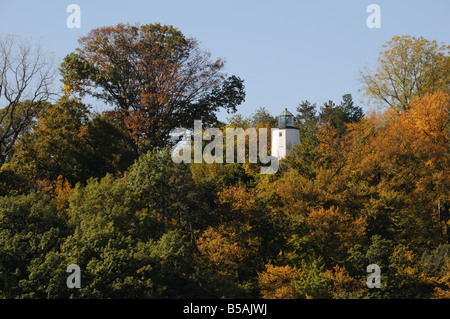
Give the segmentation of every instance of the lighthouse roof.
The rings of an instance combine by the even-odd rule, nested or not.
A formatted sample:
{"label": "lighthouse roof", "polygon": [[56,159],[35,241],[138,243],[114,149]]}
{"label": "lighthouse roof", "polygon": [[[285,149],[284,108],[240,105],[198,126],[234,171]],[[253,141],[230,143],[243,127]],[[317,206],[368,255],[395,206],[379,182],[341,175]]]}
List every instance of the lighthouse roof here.
{"label": "lighthouse roof", "polygon": [[279,124],[278,127],[281,128],[294,128],[294,116],[286,109],[279,115],[278,120]]}
{"label": "lighthouse roof", "polygon": [[279,115],[284,116],[292,116],[294,115],[290,113],[287,109],[286,107],[285,110]]}

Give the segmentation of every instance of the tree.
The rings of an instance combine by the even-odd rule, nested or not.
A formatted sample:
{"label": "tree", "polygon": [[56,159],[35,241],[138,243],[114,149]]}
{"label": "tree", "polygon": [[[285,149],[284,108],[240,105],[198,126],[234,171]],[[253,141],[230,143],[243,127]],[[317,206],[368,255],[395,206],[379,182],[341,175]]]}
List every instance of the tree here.
{"label": "tree", "polygon": [[17,143],[14,156],[7,167],[26,176],[32,181],[47,180],[51,182],[56,181],[61,174],[73,185],[78,182],[84,182],[91,177],[101,177],[108,173],[114,173],[125,170],[131,164],[134,159],[133,155],[127,144],[127,137],[107,119],[98,116],[93,118],[87,106],[77,100],[66,97],[62,97],[58,102],[47,107],[38,118],[37,122],[32,127],[32,132],[23,135]]}
{"label": "tree", "polygon": [[300,270],[300,276],[294,280],[293,279],[293,284],[297,297],[303,299],[324,299],[329,298],[329,280],[326,272],[322,263],[321,259],[314,259],[310,258],[309,260],[303,260],[299,268]]}
{"label": "tree", "polygon": [[221,227],[216,230],[211,227],[204,231],[198,239],[197,246],[198,250],[195,255],[196,261],[204,278],[210,283],[208,289],[211,297],[222,298],[235,298],[245,296],[245,289],[240,285],[239,278],[239,271],[244,258],[244,250],[237,241],[236,234],[228,232]]}
{"label": "tree", "polygon": [[241,114],[234,114],[229,118],[227,118],[227,121],[228,127],[237,128],[241,128],[246,129],[250,127],[251,125],[251,121],[250,119],[245,117]]}
{"label": "tree", "polygon": [[346,131],[346,124],[356,122],[363,116],[363,112],[361,108],[357,106],[355,106],[351,94],[345,94],[343,97],[343,101],[337,106],[333,101],[329,101],[325,103],[320,109],[319,120],[321,124],[329,124],[335,128],[339,136],[342,136]]}
{"label": "tree", "polygon": [[316,123],[318,119],[316,107],[316,103],[312,104],[309,101],[305,100],[307,101],[302,101],[298,106],[296,110],[298,114],[296,115],[295,120],[296,124],[301,127],[303,127],[307,126],[311,123]]}
{"label": "tree", "polygon": [[363,116],[364,114],[362,108],[354,105],[353,99],[351,94],[346,94],[344,95],[343,96],[343,100],[339,106],[345,115],[345,118],[346,122],[351,123],[359,121]]}
{"label": "tree", "polygon": [[319,255],[324,257],[326,262],[336,263],[341,262],[345,259],[346,254],[348,250],[358,244],[363,243],[365,239],[366,221],[362,218],[354,219],[348,214],[332,206],[329,210],[321,209],[312,211],[308,216],[306,220],[306,224],[309,231],[307,237],[312,243]]}
{"label": "tree", "polygon": [[361,296],[365,289],[364,285],[364,281],[359,281],[349,275],[349,273],[346,268],[337,265],[331,270],[327,270],[326,275],[332,284],[330,295],[335,299],[356,298]]}
{"label": "tree", "polygon": [[265,107],[261,107],[256,110],[256,112],[251,115],[250,119],[250,123],[253,127],[259,124],[267,124],[270,128],[274,128],[278,126],[278,124],[277,117],[272,116]]}
{"label": "tree", "polygon": [[105,27],[92,30],[87,36],[80,38],[78,52],[69,54],[62,63],[61,70],[66,91],[88,94],[114,106],[114,111],[110,113],[127,131],[133,139],[135,152],[141,154],[155,147],[160,148],[168,144],[171,132],[175,127],[192,128],[194,119],[201,119],[205,126],[217,122],[216,113],[221,107],[230,112],[235,112],[237,107],[245,98],[243,81],[235,76],[228,77],[221,71],[225,65],[222,59],[212,60],[210,53],[201,50],[196,39],[187,38],[176,28],[159,24],[137,25],[120,24],[114,27]]}
{"label": "tree", "polygon": [[59,253],[61,245],[70,232],[65,216],[57,211],[53,200],[46,194],[33,192],[27,195],[0,197],[0,298],[22,298],[29,297],[46,298],[50,296],[54,296],[64,290],[64,281],[55,287],[51,279],[60,273],[58,268],[49,269],[50,276],[46,277],[38,276],[34,272],[38,266],[46,263],[46,255],[50,253]]}
{"label": "tree", "polygon": [[35,117],[44,105],[46,100],[52,96],[51,85],[55,75],[52,58],[49,55],[44,53],[39,45],[34,45],[29,42],[14,36],[4,36],[0,38],[0,166],[10,160],[13,148],[20,136],[29,129]]}
{"label": "tree", "polygon": [[293,281],[301,276],[301,271],[288,265],[284,266],[276,266],[268,264],[265,271],[259,274],[258,279],[258,284],[260,288],[262,299],[295,299],[297,296],[294,288]]}
{"label": "tree", "polygon": [[[386,120],[385,134],[378,139],[378,153],[380,165],[386,173],[384,180],[379,186],[385,190],[387,196],[398,201],[399,207],[410,207],[395,223],[401,229],[401,233],[408,238],[408,242],[437,243],[448,237],[449,205],[448,191],[450,183],[449,174],[449,148],[450,142],[449,119],[448,115],[450,109],[449,94],[437,92],[414,100],[408,105],[408,109],[400,114],[396,111],[388,113]],[[408,220],[416,220],[409,224]]]}
{"label": "tree", "polygon": [[443,44],[438,44],[437,41],[429,41],[422,37],[417,38],[409,36],[397,36],[382,46],[383,51],[379,55],[378,62],[373,71],[366,68],[360,74],[364,92],[368,99],[385,106],[394,107],[400,110],[405,110],[414,97],[422,97],[427,93],[432,93],[438,90],[445,92],[449,92],[450,88],[450,46]]}
{"label": "tree", "polygon": [[197,187],[193,180],[191,172],[186,164],[177,164],[172,161],[169,149],[165,149],[160,152],[155,150],[141,156],[129,169],[123,176],[128,185],[129,190],[142,206],[149,210],[153,216],[159,220],[163,226],[163,229],[170,228],[181,229],[194,243],[195,239],[194,230],[205,227],[205,220],[209,220],[210,208],[199,192]]}

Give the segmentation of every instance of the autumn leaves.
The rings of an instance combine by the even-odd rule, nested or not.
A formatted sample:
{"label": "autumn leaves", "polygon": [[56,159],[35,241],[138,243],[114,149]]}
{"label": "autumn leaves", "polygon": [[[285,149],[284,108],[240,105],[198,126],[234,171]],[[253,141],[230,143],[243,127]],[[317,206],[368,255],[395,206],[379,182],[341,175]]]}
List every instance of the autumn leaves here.
{"label": "autumn leaves", "polygon": [[[262,108],[248,121],[238,115],[227,123],[218,123],[216,116],[219,107],[234,112],[245,96],[243,81],[236,76],[226,77],[222,72],[222,59],[215,60],[199,49],[196,41],[186,38],[175,27],[156,25],[121,25],[96,29],[80,40],[80,49],[65,58],[60,68],[65,86],[64,96],[55,103],[43,102],[30,113],[33,104],[16,104],[2,110],[0,119],[15,118],[13,124],[24,123],[0,171],[0,298],[326,298],[445,298],[450,296],[449,195],[450,184],[449,67],[448,47],[420,38],[396,37],[386,45],[374,72],[366,71],[362,79],[366,95],[383,107],[364,115],[348,93],[339,105],[327,101],[317,114],[316,105],[304,101],[295,115],[301,143],[282,161],[277,174],[263,175],[255,163],[234,161],[209,163],[205,161],[174,163],[170,153],[170,133],[176,126],[189,128],[198,119],[207,127],[271,128],[277,125],[275,118]],[[69,290],[65,284],[67,265],[78,264],[84,276],[81,288]],[[112,105],[112,110],[96,115],[78,99],[85,94]],[[381,289],[367,289],[367,265],[380,265]]]}

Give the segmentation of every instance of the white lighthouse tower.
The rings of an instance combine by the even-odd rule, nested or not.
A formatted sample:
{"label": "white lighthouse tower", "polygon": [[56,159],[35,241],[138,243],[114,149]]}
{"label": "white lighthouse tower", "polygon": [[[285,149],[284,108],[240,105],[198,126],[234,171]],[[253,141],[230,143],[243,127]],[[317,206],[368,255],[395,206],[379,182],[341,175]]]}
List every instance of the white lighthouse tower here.
{"label": "white lighthouse tower", "polygon": [[299,145],[300,143],[299,129],[294,127],[294,117],[286,108],[280,115],[278,120],[279,122],[279,127],[272,130],[272,136],[271,140],[272,146],[271,155],[280,159],[281,159],[290,153],[290,148],[294,145]]}

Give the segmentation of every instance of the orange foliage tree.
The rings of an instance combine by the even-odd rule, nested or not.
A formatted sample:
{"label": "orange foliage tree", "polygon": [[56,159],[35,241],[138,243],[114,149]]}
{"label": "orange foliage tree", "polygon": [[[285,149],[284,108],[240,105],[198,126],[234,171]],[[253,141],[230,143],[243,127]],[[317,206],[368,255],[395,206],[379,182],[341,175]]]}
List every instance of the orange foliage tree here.
{"label": "orange foliage tree", "polygon": [[289,265],[283,266],[275,266],[268,263],[264,272],[260,273],[258,277],[258,282],[260,289],[261,297],[265,299],[293,299],[297,298],[294,286],[293,285],[293,281],[300,276],[300,271],[294,267],[290,267]]}
{"label": "orange foliage tree", "polygon": [[169,143],[171,131],[177,127],[192,128],[195,120],[202,120],[207,125],[217,122],[216,113],[221,107],[232,113],[245,97],[243,81],[235,76],[227,77],[222,71],[225,65],[222,59],[212,60],[210,53],[200,49],[197,41],[192,38],[187,38],[176,28],[159,24],[139,25],[119,24],[115,26],[94,29],[79,40],[80,46],[77,51],[66,56],[61,68],[64,82],[67,93],[88,94],[105,102],[114,105],[115,109],[108,113],[125,128],[134,142],[135,151],[139,154],[155,147],[163,147]]}

